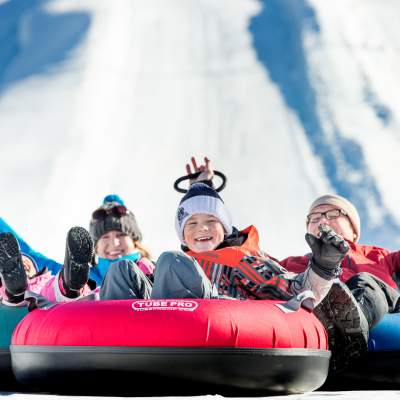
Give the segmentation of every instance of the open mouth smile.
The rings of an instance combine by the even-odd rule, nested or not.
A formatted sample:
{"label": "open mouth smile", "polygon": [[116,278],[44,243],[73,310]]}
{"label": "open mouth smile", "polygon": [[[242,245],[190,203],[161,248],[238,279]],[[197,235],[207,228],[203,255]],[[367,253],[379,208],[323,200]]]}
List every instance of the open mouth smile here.
{"label": "open mouth smile", "polygon": [[205,237],[200,237],[195,239],[196,242],[204,242],[212,240],[212,236],[203,236]]}

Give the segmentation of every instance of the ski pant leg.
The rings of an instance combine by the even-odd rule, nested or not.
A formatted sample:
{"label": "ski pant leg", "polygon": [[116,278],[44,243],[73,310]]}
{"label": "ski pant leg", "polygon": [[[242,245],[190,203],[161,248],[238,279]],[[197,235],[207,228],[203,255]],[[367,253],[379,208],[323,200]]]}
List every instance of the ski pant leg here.
{"label": "ski pant leg", "polygon": [[381,280],[370,274],[364,272],[356,275],[349,279],[346,283],[367,318],[370,328],[373,328],[383,317],[387,313],[396,311],[400,293],[395,289],[391,287]]}
{"label": "ski pant leg", "polygon": [[202,298],[206,299],[214,297],[213,289],[211,283],[200,266],[197,261],[181,252],[173,252],[172,251],[162,253],[156,264],[154,281],[154,285],[151,298],[157,299],[180,298]]}
{"label": "ski pant leg", "polygon": [[115,263],[111,264],[104,278],[100,291],[100,299],[105,300],[130,299],[146,299],[150,298],[151,290],[152,289],[150,281],[135,263],[129,260],[122,260]]}

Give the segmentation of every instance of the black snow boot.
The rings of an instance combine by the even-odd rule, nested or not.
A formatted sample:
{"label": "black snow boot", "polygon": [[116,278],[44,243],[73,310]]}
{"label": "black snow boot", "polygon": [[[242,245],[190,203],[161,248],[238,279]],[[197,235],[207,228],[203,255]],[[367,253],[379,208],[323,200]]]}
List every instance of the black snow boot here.
{"label": "black snow boot", "polygon": [[16,304],[22,302],[24,299],[24,294],[28,284],[28,281],[22,259],[18,242],[14,235],[8,232],[0,234],[0,275],[8,298],[8,302]]}
{"label": "black snow boot", "polygon": [[67,234],[66,251],[64,265],[61,272],[62,282],[66,297],[74,298],[79,297],[80,291],[88,281],[91,263],[94,253],[94,247],[93,242],[88,231],[81,227],[72,227]]}
{"label": "black snow boot", "polygon": [[368,344],[369,326],[366,318],[349,288],[343,283],[338,281],[333,284],[331,289],[327,295],[323,300],[314,310],[315,314],[323,324],[328,334],[329,344],[329,348],[332,352],[330,367],[331,371],[335,373],[343,372],[350,364],[362,355],[368,350]]}

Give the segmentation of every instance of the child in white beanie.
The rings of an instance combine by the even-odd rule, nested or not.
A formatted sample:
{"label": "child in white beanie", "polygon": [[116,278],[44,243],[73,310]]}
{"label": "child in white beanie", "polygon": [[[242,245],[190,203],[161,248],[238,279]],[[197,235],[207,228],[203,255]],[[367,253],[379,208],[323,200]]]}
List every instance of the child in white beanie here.
{"label": "child in white beanie", "polygon": [[194,183],[181,201],[176,214],[175,225],[184,252],[166,252],[161,255],[157,263],[152,298],[210,298],[227,297],[239,299],[279,299],[287,300],[305,290],[312,290],[317,305],[329,290],[333,279],[337,274],[337,268],[348,249],[346,242],[329,230],[324,230],[319,238],[313,238],[322,247],[333,248],[336,257],[328,261],[320,259],[320,264],[316,263],[301,274],[289,273],[274,260],[260,250],[258,240],[258,232],[253,225],[241,231],[232,227],[230,214],[222,199],[213,188],[203,183]]}
{"label": "child in white beanie", "polygon": [[[183,252],[171,251],[165,252],[160,256],[155,269],[154,285],[151,291],[151,298],[223,298],[248,299],[273,299],[288,300],[305,291],[311,291],[313,299],[308,300],[307,307],[312,308],[321,301],[330,289],[333,279],[338,275],[338,266],[347,252],[348,248],[346,242],[339,236],[334,234],[328,229],[322,230],[319,238],[313,237],[313,248],[318,250],[315,260],[303,274],[290,273],[283,268],[273,259],[260,250],[257,230],[253,225],[241,231],[233,227],[230,214],[222,199],[212,187],[203,183],[194,183],[180,202],[176,215],[175,224],[177,234],[182,244]],[[126,273],[115,268],[108,272],[102,287],[112,287],[117,290],[107,291],[102,288],[100,298],[104,299],[127,298],[141,298],[144,292],[150,292],[148,283],[140,278],[140,271],[129,270],[129,275],[121,279],[121,275]],[[126,285],[113,285],[115,281],[126,282]],[[330,258],[323,257],[329,248]]]}

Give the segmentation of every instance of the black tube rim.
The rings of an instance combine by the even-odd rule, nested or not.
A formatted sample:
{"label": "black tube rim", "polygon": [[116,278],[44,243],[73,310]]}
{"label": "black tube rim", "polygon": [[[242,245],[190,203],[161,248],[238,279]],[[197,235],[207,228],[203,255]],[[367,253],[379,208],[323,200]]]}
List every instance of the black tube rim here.
{"label": "black tube rim", "polygon": [[[178,192],[183,193],[187,193],[189,189],[186,189],[179,187],[179,184],[184,181],[192,179],[196,179],[201,173],[202,172],[197,172],[195,173],[186,175],[179,178],[174,182],[174,189]],[[214,175],[219,177],[222,181],[220,185],[220,186],[215,189],[218,192],[220,192],[225,188],[227,180],[226,175],[219,171],[214,171]]]}

